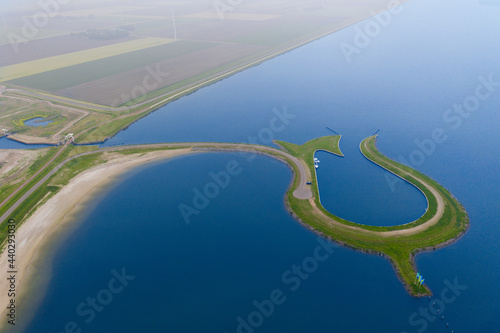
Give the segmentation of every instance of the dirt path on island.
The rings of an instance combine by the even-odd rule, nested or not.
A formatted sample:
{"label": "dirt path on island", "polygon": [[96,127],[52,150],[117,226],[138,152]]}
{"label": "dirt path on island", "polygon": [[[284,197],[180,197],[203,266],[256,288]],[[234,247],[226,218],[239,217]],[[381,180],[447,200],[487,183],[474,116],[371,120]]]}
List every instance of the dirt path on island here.
{"label": "dirt path on island", "polygon": [[[347,225],[325,215],[317,206],[313,198],[310,198],[309,201],[314,211],[322,218],[329,221],[332,224],[338,227],[362,233],[369,234],[380,237],[391,237],[412,235],[423,231],[438,223],[444,213],[445,203],[440,193],[432,186],[422,179],[399,168],[394,166],[401,174],[412,176],[423,184],[434,196],[437,202],[437,208],[436,213],[427,221],[417,226],[406,229],[386,231],[374,231],[368,230],[355,226]],[[389,172],[394,173],[369,158],[369,160]],[[371,151],[366,143],[369,141],[365,141],[364,145],[367,150]],[[427,196],[426,199],[428,203]]]}
{"label": "dirt path on island", "polygon": [[[398,167],[394,166],[401,174],[407,175],[411,176],[416,179],[420,182],[433,194],[436,199],[437,203],[437,207],[435,215],[430,219],[424,223],[409,229],[396,230],[385,232],[379,233],[385,236],[392,236],[411,235],[425,230],[429,228],[439,222],[444,213],[445,204],[443,198],[439,192],[431,185],[424,180]],[[374,161],[370,160],[371,161],[387,171],[392,173],[399,177],[398,175],[387,169]],[[364,140],[364,147],[369,151],[371,151],[368,145],[368,140]],[[426,198],[427,202],[429,202],[428,198],[424,195]]]}

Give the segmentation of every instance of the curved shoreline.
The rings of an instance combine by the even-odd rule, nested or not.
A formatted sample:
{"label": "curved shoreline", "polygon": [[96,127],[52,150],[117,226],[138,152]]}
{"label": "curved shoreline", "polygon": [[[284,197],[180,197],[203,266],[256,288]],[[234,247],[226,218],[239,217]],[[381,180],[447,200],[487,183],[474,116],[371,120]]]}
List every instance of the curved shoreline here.
{"label": "curved shoreline", "polygon": [[[432,294],[427,286],[422,287],[414,282],[416,271],[414,257],[418,253],[443,247],[448,245],[460,238],[469,228],[469,222],[467,214],[462,205],[444,188],[432,179],[409,167],[403,166],[381,154],[375,146],[376,137],[372,136],[363,140],[365,148],[368,142],[374,146],[362,152],[366,158],[409,182],[423,193],[428,203],[428,209],[422,217],[413,222],[391,227],[377,227],[362,225],[339,218],[324,209],[318,199],[318,193],[315,193],[316,198],[309,199],[306,203],[298,201],[294,198],[288,195],[289,209],[294,217],[310,229],[314,229],[318,234],[331,239],[337,243],[363,252],[381,255],[389,259],[398,277],[409,293],[413,296],[426,296]],[[310,148],[308,143],[298,146],[282,142],[282,146],[295,153],[304,156]],[[310,171],[314,172],[313,166],[309,165]],[[386,165],[381,165],[378,161]]]}
{"label": "curved shoreline", "polygon": [[[415,220],[400,225],[403,226],[408,225],[416,222],[420,219],[428,212],[430,203],[429,204],[429,200],[425,194],[419,187],[407,180],[398,175],[397,174],[378,163],[368,158],[363,152],[361,148],[361,145],[365,142],[365,148],[366,146],[366,141],[360,142],[359,149],[360,151],[363,156],[370,162],[385,170],[390,173],[394,175],[403,181],[411,185],[417,189],[424,197],[426,201],[427,206],[425,212],[418,218]],[[378,138],[378,135],[374,136]]]}
{"label": "curved shoreline", "polygon": [[[429,184],[422,179],[417,177],[398,167],[394,167],[401,172],[414,178],[422,183],[434,196],[437,202],[438,207],[434,216],[429,220],[410,229],[415,230],[422,231],[432,226],[438,222],[444,213],[444,202],[442,198],[436,190]],[[427,208],[423,215],[416,220],[402,225],[403,226],[408,226],[413,223],[417,223],[421,219],[423,218],[430,208],[430,204],[429,199],[422,189],[415,184],[405,179],[396,173],[383,166],[375,161],[367,157],[363,151],[361,151],[364,157],[373,163],[396,176],[415,187],[423,194],[426,200],[427,204]],[[367,143],[368,142],[365,138],[361,144],[360,142],[360,147],[364,143],[366,151],[368,150]],[[388,232],[384,235],[390,235]],[[411,230],[409,229],[401,229],[404,230]]]}
{"label": "curved shoreline", "polygon": [[[109,185],[119,176],[132,169],[141,165],[186,154],[193,153],[190,149],[179,149],[154,152],[146,154],[128,162],[121,159],[116,159],[85,171],[75,177],[55,195],[37,209],[16,231],[16,262],[17,270],[16,301],[26,296],[23,283],[29,277],[31,268],[40,248],[45,245],[54,231],[74,221],[76,215],[84,205],[91,201],[96,194]],[[0,304],[2,317],[6,318],[6,308],[10,300],[7,296],[8,283],[7,279],[0,279]],[[0,267],[7,267],[7,253],[5,250],[0,256]],[[7,325],[3,319],[0,323],[0,329]]]}
{"label": "curved shoreline", "polygon": [[[22,292],[21,284],[29,273],[29,269],[36,252],[54,230],[72,219],[79,208],[103,187],[111,183],[116,176],[142,164],[199,151],[235,151],[257,153],[269,156],[285,163],[292,169],[293,176],[284,199],[286,207],[293,217],[307,228],[337,243],[363,252],[381,255],[389,259],[395,270],[398,277],[411,295],[416,296],[427,295],[431,292],[420,294],[412,290],[402,271],[401,263],[383,249],[385,244],[403,236],[408,237],[416,236],[440,221],[443,213],[438,208],[432,217],[420,224],[402,229],[380,231],[370,230],[362,225],[350,225],[331,214],[326,215],[316,204],[314,198],[305,198],[295,195],[298,189],[311,190],[305,183],[307,175],[306,169],[311,167],[301,159],[288,152],[265,146],[224,143],[175,143],[167,144],[115,147],[79,154],[65,160],[53,169],[54,173],[68,162],[78,157],[105,152],[118,155],[102,164],[93,167],[77,175],[57,193],[40,206],[16,231],[18,279],[19,284],[16,288]],[[415,269],[414,257],[418,253],[446,246],[458,239],[468,230],[468,218],[464,230],[456,236],[427,247],[414,248],[408,253],[412,268]],[[430,184],[415,175],[411,175],[436,196],[437,203],[444,209],[444,203],[439,193]],[[0,305],[5,309],[9,301],[7,294],[2,292],[0,296]],[[297,201],[310,206],[306,212],[296,207],[292,207]],[[369,240],[373,237],[368,248],[359,246],[359,240]],[[7,265],[7,253],[3,252],[0,257],[0,265]],[[325,232],[324,228],[317,227],[325,222],[333,228],[330,232]],[[121,150],[133,149],[138,151],[128,155],[118,154]],[[0,290],[8,289],[6,279],[0,281]],[[142,153],[139,149],[161,149]],[[408,172],[394,165],[397,170],[410,175]],[[44,182],[40,182],[35,190],[46,182],[48,177]],[[466,214],[461,205],[461,210]]]}
{"label": "curved shoreline", "polygon": [[[271,157],[289,165],[291,159],[297,165],[301,165],[298,160],[284,152],[271,147],[264,146],[218,143],[220,144],[206,143],[188,144],[181,143],[177,144],[144,145],[136,146],[113,147],[76,155],[60,163],[53,171],[57,171],[67,163],[72,160],[83,156],[105,152],[116,152],[132,148],[165,148],[166,150],[135,154],[142,156],[131,160],[135,156],[131,155],[124,156],[120,159],[114,159],[84,171],[76,176],[57,193],[40,206],[16,230],[17,295],[16,299],[22,298],[26,296],[23,283],[26,278],[30,278],[30,268],[37,255],[37,251],[49,241],[51,234],[57,229],[72,222],[80,209],[105,187],[112,183],[118,176],[136,167],[149,163],[191,153],[214,151],[235,151],[261,154]],[[6,292],[0,292],[0,299],[1,315],[5,316],[9,299]],[[7,267],[7,251],[0,253],[0,267]],[[7,279],[1,279],[0,284],[0,291],[8,289]],[[54,172],[37,185],[42,186]],[[294,185],[295,173],[289,187],[289,189]],[[4,328],[7,322],[1,321],[0,328]],[[173,147],[177,149],[167,149]]]}

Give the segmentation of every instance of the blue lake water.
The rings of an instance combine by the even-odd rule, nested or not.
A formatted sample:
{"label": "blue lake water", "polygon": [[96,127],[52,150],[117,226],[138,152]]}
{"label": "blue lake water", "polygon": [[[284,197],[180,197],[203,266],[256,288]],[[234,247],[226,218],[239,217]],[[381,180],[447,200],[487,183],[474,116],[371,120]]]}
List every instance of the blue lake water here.
{"label": "blue lake water", "polygon": [[33,118],[28,120],[24,122],[26,126],[39,127],[43,127],[53,122],[54,121],[48,120],[43,120],[46,118],[38,117],[37,118]]}
{"label": "blue lake water", "polygon": [[[0,149],[36,149],[41,148],[48,147],[51,145],[37,144],[26,144],[12,140],[11,140],[6,137],[0,137]],[[48,125],[53,121],[41,121],[45,118],[37,117],[38,118],[33,118],[29,120],[25,121],[25,125],[35,127],[42,127]]]}
{"label": "blue lake water", "polygon": [[[415,187],[405,182],[398,182],[396,186],[391,186],[394,176],[366,159],[359,150],[359,145],[363,137],[355,136],[346,136],[341,139],[341,148],[345,156],[341,157],[322,151],[316,153],[316,157],[320,160],[317,176],[319,185],[321,202],[326,209],[340,217],[358,223],[381,226],[392,226],[412,222],[425,213],[427,206],[427,202],[424,195]],[[360,202],[364,206],[361,210],[359,206]]]}
{"label": "blue lake water", "polygon": [[[416,301],[407,296],[387,261],[381,257],[369,256],[336,246],[328,259],[298,285],[282,278],[283,273],[312,255],[318,245],[317,236],[294,221],[284,208],[283,197],[291,177],[288,167],[267,157],[258,156],[251,162],[247,162],[246,155],[230,153],[191,156],[142,168],[116,185],[97,206],[73,235],[63,243],[54,261],[54,270],[47,297],[27,332],[60,332],[68,322],[75,321],[84,332],[236,332],[238,316],[246,318],[255,310],[253,302],[269,299],[270,292],[279,288],[288,300],[276,307],[275,312],[259,330],[263,332],[292,331],[308,332],[311,320],[317,323],[316,329],[327,332],[331,329],[331,321],[323,319],[341,314],[345,321],[335,320],[345,332],[360,313],[352,310],[374,289],[381,304],[388,290],[409,307]],[[208,172],[224,170],[228,162],[236,159],[242,170],[215,199],[186,225],[178,209],[180,203],[190,204],[193,197],[193,188],[202,188],[209,180]],[[127,273],[136,277],[122,292],[114,296],[114,301],[87,324],[87,316],[79,316],[76,311],[77,306],[108,286],[112,269],[120,271],[124,266]],[[394,314],[394,308],[380,308],[370,314],[364,326],[367,330],[372,325],[368,319],[382,323],[382,318]],[[340,292],[353,283],[361,285],[346,293]],[[308,320],[290,313],[302,313],[305,308]],[[400,324],[404,324],[404,312],[399,313]]]}
{"label": "blue lake water", "polygon": [[25,144],[17,141],[11,140],[6,137],[1,137],[0,140],[0,149],[36,149],[41,148],[48,147],[51,145],[39,145]]}
{"label": "blue lake water", "polygon": [[[311,256],[319,242],[315,235],[294,221],[286,212],[282,199],[292,175],[287,167],[267,157],[259,156],[249,163],[245,155],[229,153],[195,155],[146,166],[122,179],[98,202],[76,230],[62,242],[53,262],[47,293],[26,332],[61,332],[68,321],[76,321],[85,332],[237,332],[238,316],[246,319],[256,309],[253,301],[262,302],[277,288],[286,299],[254,332],[451,332],[500,332],[500,265],[500,218],[500,168],[499,129],[500,85],[484,85],[483,81],[500,82],[499,6],[482,5],[479,1],[422,1],[410,1],[373,40],[347,63],[339,45],[353,42],[357,28],[364,29],[369,19],[231,77],[167,105],[109,140],[105,145],[179,141],[270,142],[271,137],[300,144],[318,136],[330,134],[325,125],[343,134],[341,145],[345,159],[318,151],[321,162],[318,174],[322,203],[334,214],[365,224],[388,225],[411,222],[422,214],[426,207],[424,198],[413,186],[386,178],[386,173],[360,156],[358,142],[380,129],[378,146],[385,155],[408,164],[441,183],[462,203],[470,215],[471,229],[462,239],[446,248],[417,256],[416,262],[438,304],[449,280],[467,288],[440,309],[446,320],[427,320],[415,313],[433,303],[425,299],[414,299],[406,293],[387,260],[338,247],[305,278],[294,292],[281,276]],[[223,170],[230,160],[236,160],[243,170],[186,226],[177,206],[193,199],[193,188],[201,188],[210,181],[209,172]],[[78,305],[107,287],[113,271],[123,269],[136,278],[87,324],[75,311]],[[472,112],[449,113],[455,104],[470,103],[480,84],[483,97]],[[289,115],[277,130],[269,132],[273,118],[285,113]]]}

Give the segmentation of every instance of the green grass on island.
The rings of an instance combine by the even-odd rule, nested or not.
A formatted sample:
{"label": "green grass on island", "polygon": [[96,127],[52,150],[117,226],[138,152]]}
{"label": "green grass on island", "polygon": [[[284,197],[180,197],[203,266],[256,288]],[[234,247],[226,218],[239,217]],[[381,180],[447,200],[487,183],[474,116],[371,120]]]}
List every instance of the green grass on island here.
{"label": "green grass on island", "polygon": [[[366,252],[379,254],[388,258],[393,265],[398,276],[410,294],[417,296],[431,295],[431,290],[426,286],[421,286],[415,281],[416,269],[413,258],[416,253],[427,250],[432,250],[446,245],[458,238],[466,231],[469,225],[468,217],[462,205],[444,188],[432,179],[409,167],[391,160],[380,153],[375,146],[376,136],[365,138],[360,146],[361,151],[366,158],[402,178],[422,191],[428,200],[428,208],[424,215],[412,223],[389,227],[368,226],[347,221],[336,216],[325,210],[319,200],[318,188],[313,176],[312,185],[313,198],[309,200],[301,200],[293,197],[293,187],[288,191],[287,196],[289,207],[300,220],[326,236],[346,246]],[[276,142],[294,156],[305,160],[312,174],[314,175],[313,156],[315,150],[324,150],[341,155],[338,144],[340,140],[339,136],[315,139],[301,146],[279,141]],[[444,211],[438,222],[422,230],[411,230],[427,222],[437,213],[437,199],[432,193],[420,180],[424,181],[429,185],[441,196],[444,203]]]}
{"label": "green grass on island", "polygon": [[[315,152],[321,150],[343,156],[339,146],[341,136],[328,136],[315,139],[301,145],[278,141],[274,141],[283,149],[279,150],[271,147],[242,144],[202,143],[166,144],[121,147],[105,151],[123,154],[139,154],[157,150],[191,148],[204,148],[201,150],[227,150],[248,152],[253,151],[271,156],[288,164],[294,172],[294,179],[286,194],[285,203],[295,218],[324,236],[346,246],[365,252],[383,255],[391,261],[398,276],[410,294],[416,296],[430,295],[432,291],[426,286],[421,286],[415,281],[416,269],[413,258],[416,253],[445,246],[465,233],[469,225],[468,216],[461,204],[444,188],[432,179],[409,167],[388,159],[376,149],[376,136],[369,137],[362,141],[359,149],[367,159],[400,177],[420,189],[427,199],[428,207],[423,216],[413,222],[396,226],[386,227],[363,225],[342,219],[330,213],[321,205],[313,161]],[[18,206],[11,216],[20,224],[31,214],[79,173],[107,161],[102,152],[94,147],[69,147],[56,160],[0,209],[0,215],[61,162],[65,160],[62,168]],[[301,174],[299,168],[306,169],[306,181],[311,181],[312,199],[298,199],[292,194],[301,184]],[[32,168],[37,169],[56,153],[58,148],[53,148],[43,155]],[[4,243],[6,234],[4,222],[0,227],[0,243]]]}

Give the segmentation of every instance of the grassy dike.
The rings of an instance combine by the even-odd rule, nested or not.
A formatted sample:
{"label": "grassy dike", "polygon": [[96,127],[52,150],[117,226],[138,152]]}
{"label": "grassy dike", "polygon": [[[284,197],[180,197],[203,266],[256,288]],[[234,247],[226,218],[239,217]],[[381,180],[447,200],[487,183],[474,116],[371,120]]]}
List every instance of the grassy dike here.
{"label": "grassy dike", "polygon": [[[50,180],[43,186],[30,195],[25,201],[10,214],[10,218],[15,218],[18,226],[40,205],[47,201],[51,196],[57,193],[64,184],[60,184],[55,186],[51,185]],[[8,201],[4,206],[0,208],[0,215],[2,215],[17,201],[48,174],[51,169],[66,159],[83,152],[92,151],[96,147],[80,147],[68,146],[64,152],[53,161],[49,167],[44,170],[32,180],[19,192]],[[51,147],[48,154],[42,156],[32,165],[33,169],[30,174],[34,173],[40,169],[49,160],[54,156],[60,147]],[[7,235],[7,225],[6,221],[0,221],[0,244],[3,245]],[[82,164],[78,166],[82,172],[87,166]],[[0,253],[3,249],[0,246]]]}
{"label": "grassy dike", "polygon": [[[15,179],[6,185],[1,188],[0,197],[0,202],[2,202],[10,195],[19,187],[24,183],[22,182],[29,179],[49,161],[57,152],[57,148],[52,147],[50,148],[44,148],[47,150],[37,158],[28,168],[25,172],[21,174]],[[2,209],[0,209],[0,214],[2,213]]]}
{"label": "grassy dike", "polygon": [[[465,233],[469,225],[468,217],[463,207],[448,191],[436,182],[415,170],[391,160],[381,154],[375,146],[376,136],[365,138],[360,146],[361,151],[366,158],[411,183],[423,192],[428,202],[428,208],[425,214],[416,221],[403,225],[388,227],[366,226],[344,220],[326,211],[320,203],[318,188],[314,176],[312,182],[313,199],[305,200],[299,200],[292,195],[292,191],[287,192],[287,202],[293,215],[302,222],[315,230],[341,244],[365,252],[378,254],[387,257],[393,265],[398,276],[410,294],[414,296],[424,296],[432,294],[430,289],[425,286],[419,286],[415,281],[416,269],[414,261],[415,254],[423,251],[432,250],[448,245]],[[313,155],[315,150],[324,150],[336,154],[341,155],[338,145],[331,145],[329,149],[325,149],[328,141],[332,142],[331,136],[311,141],[301,146],[278,141],[277,143],[297,158],[307,158],[306,162],[312,174],[314,174]],[[425,229],[411,230],[426,223],[437,213],[437,199],[420,180],[425,182],[438,192],[444,202],[444,211],[438,222]],[[405,174],[402,170],[410,174]]]}

